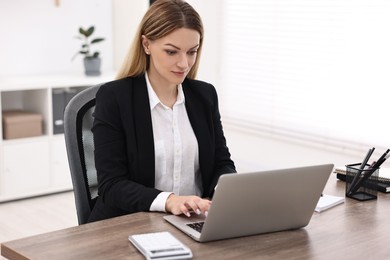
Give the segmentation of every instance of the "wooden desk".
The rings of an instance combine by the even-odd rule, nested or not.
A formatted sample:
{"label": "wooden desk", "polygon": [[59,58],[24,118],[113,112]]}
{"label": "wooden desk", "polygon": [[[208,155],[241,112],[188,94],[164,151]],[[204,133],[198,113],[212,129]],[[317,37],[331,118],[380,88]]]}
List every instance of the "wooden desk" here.
{"label": "wooden desk", "polygon": [[[378,200],[362,202],[349,199],[344,203],[321,213],[314,213],[308,226],[300,230],[280,232],[226,240],[204,243],[195,242],[163,220],[161,213],[139,213],[75,227],[35,236],[3,243],[1,247],[1,255],[10,259],[145,259],[130,243],[127,238],[131,234],[162,231],[170,231],[180,240],[191,248],[195,259],[334,259],[388,259],[390,250],[387,244],[390,239],[390,194],[378,193]],[[332,174],[324,193],[340,196],[344,194],[345,183],[336,180],[335,175]]]}

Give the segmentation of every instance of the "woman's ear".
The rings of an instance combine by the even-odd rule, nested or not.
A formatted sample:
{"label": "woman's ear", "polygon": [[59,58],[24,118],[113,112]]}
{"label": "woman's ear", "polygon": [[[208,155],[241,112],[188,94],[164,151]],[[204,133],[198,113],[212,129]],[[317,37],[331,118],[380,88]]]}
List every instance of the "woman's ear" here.
{"label": "woman's ear", "polygon": [[149,55],[150,55],[150,43],[148,39],[147,39],[145,35],[140,36],[142,37],[142,45],[146,54]]}

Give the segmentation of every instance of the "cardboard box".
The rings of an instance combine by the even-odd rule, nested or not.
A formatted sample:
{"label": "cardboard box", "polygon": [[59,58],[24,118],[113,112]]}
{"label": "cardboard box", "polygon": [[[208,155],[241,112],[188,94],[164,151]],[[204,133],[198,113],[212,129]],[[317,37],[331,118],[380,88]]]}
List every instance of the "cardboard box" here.
{"label": "cardboard box", "polygon": [[25,111],[14,110],[10,111],[2,111],[3,135],[3,139],[13,139],[18,138],[38,136],[43,134],[43,118],[41,114]]}

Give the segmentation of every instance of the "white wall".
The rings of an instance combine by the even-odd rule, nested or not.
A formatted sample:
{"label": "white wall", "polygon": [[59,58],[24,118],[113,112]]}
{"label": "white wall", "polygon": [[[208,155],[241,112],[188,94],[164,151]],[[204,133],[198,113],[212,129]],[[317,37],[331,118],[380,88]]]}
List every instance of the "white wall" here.
{"label": "white wall", "polygon": [[113,37],[114,47],[113,51],[114,57],[114,68],[119,69],[122,64],[124,59],[127,54],[132,43],[137,29],[140,22],[144,14],[149,6],[149,0],[128,1],[130,0],[113,0]]}
{"label": "white wall", "polygon": [[220,85],[220,77],[219,62],[221,53],[220,52],[220,38],[221,14],[220,9],[221,11],[222,0],[187,0],[201,16],[204,27],[204,37],[203,48],[200,63],[198,74],[197,78],[204,81],[211,83],[219,90],[221,86]]}
{"label": "white wall", "polygon": [[[323,147],[308,143],[301,143],[297,140],[282,138],[277,136],[265,135],[261,135],[248,129],[238,128],[229,124],[224,124],[225,137],[233,159],[239,172],[245,172],[259,170],[263,170],[283,168],[332,163],[338,166],[342,166],[349,164],[361,162],[365,154],[353,153],[347,152],[339,148]],[[381,155],[378,151],[372,158],[377,158]]]}
{"label": "white wall", "polygon": [[75,39],[80,26],[87,27],[95,24],[96,30],[93,36],[98,37],[105,37],[106,41],[97,44],[95,49],[100,51],[102,59],[102,70],[111,70],[113,66],[112,15],[112,5],[110,0],[72,0],[60,1],[60,7],[56,6],[54,0],[14,0],[10,1],[0,1],[0,76],[38,75],[39,74],[83,72],[82,57],[77,57],[72,63],[71,58],[80,48],[81,44],[80,40]]}

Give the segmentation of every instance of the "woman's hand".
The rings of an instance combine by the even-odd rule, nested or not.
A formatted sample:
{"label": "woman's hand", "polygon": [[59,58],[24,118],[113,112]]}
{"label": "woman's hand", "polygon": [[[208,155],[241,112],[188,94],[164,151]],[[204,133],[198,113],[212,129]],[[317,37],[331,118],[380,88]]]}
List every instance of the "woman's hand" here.
{"label": "woman's hand", "polygon": [[197,196],[178,196],[174,194],[171,194],[168,198],[166,202],[166,211],[171,213],[175,215],[185,214],[188,217],[190,217],[190,212],[191,210],[197,214],[199,215],[202,214],[207,215],[207,213],[210,207],[211,203],[211,201],[206,199],[203,199]]}

